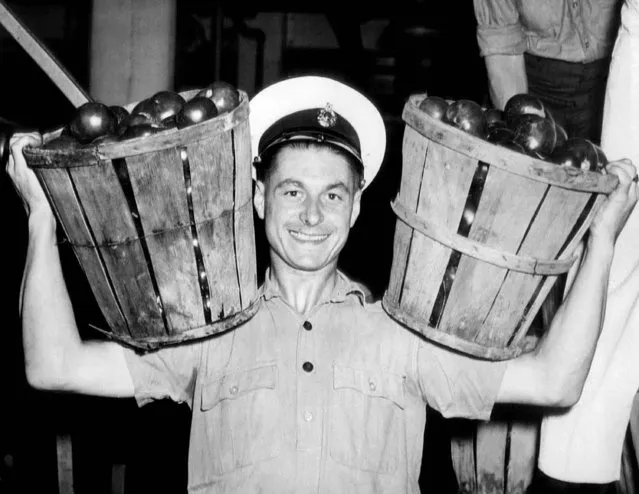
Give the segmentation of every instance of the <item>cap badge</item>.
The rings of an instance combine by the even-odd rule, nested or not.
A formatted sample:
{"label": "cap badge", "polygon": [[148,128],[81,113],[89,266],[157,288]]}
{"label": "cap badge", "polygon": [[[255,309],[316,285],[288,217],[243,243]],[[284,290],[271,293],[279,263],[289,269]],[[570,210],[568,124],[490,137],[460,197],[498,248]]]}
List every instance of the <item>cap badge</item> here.
{"label": "cap badge", "polygon": [[317,120],[320,126],[327,128],[333,127],[337,122],[337,115],[334,110],[331,104],[327,103],[325,107],[319,110],[317,117]]}

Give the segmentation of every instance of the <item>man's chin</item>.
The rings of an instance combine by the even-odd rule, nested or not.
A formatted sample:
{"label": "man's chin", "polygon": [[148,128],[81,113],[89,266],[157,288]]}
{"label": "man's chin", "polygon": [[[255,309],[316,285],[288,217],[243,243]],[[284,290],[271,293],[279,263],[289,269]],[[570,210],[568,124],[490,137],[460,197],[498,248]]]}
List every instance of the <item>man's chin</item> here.
{"label": "man's chin", "polygon": [[326,259],[308,258],[298,258],[296,259],[290,259],[288,263],[291,267],[300,271],[309,272],[313,272],[320,271],[326,269],[330,265],[330,261]]}

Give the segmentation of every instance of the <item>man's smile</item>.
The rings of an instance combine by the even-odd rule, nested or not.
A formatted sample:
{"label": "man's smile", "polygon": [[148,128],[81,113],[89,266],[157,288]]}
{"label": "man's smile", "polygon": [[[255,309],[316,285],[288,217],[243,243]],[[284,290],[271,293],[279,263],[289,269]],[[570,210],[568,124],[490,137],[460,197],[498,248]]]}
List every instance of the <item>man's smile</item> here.
{"label": "man's smile", "polygon": [[329,237],[329,234],[325,233],[312,233],[304,232],[297,230],[289,230],[290,235],[297,240],[305,242],[310,242],[319,243],[323,241]]}

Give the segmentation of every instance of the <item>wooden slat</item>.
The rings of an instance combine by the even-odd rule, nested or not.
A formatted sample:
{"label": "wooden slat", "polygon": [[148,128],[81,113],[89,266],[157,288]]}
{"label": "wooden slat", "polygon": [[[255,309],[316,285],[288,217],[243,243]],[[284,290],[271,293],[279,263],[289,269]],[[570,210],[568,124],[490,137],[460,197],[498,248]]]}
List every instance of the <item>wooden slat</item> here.
{"label": "wooden slat", "polygon": [[[634,459],[637,465],[639,465],[639,394],[636,394],[634,398],[630,416],[629,425],[629,431],[632,444],[634,451]],[[639,471],[635,473],[639,475]]]}
{"label": "wooden slat", "polygon": [[[496,169],[491,168],[487,176],[483,191],[469,235],[470,239],[511,252],[516,252],[533,215],[547,187],[543,184]],[[462,256],[440,326],[444,330],[468,340],[474,341],[477,334],[481,333],[483,322],[491,306],[508,271],[466,256]],[[511,335],[514,328],[496,328],[503,332],[498,335],[507,341]]]}
{"label": "wooden slat", "polygon": [[459,487],[458,493],[524,494],[532,479],[536,464],[539,420],[527,418],[498,419],[490,422],[472,421],[462,421],[454,426],[454,434],[451,438],[451,459]]}
{"label": "wooden slat", "polygon": [[537,464],[537,444],[539,433],[539,421],[533,420],[520,420],[514,419],[510,425],[510,444],[508,462],[506,494],[525,494],[527,488],[530,484]]}
{"label": "wooden slat", "polygon": [[117,463],[112,465],[111,474],[111,494],[126,494],[125,484],[126,476],[126,465]]}
{"label": "wooden slat", "polygon": [[202,242],[202,251],[204,263],[209,278],[211,311],[213,320],[219,320],[241,311],[240,294],[237,276],[235,254],[233,246],[233,214],[229,212],[214,220],[201,224],[198,228]]}
{"label": "wooden slat", "polygon": [[137,337],[165,333],[164,323],[157,301],[145,255],[134,224],[126,199],[111,162],[105,161],[98,166],[87,168],[75,168],[70,170],[77,187],[78,194],[85,211],[111,279],[113,287],[129,325],[131,333]]}
{"label": "wooden slat", "polygon": [[468,427],[464,427],[460,430],[455,428],[455,433],[451,438],[451,458],[452,464],[458,483],[458,494],[475,494],[477,491],[477,483],[475,459],[475,421],[468,421]]}
{"label": "wooden slat", "polygon": [[191,167],[192,191],[195,220],[209,287],[212,319],[217,320],[223,315],[227,316],[238,311],[241,307],[235,256],[233,230],[234,186],[234,168],[232,138],[230,133],[211,135],[208,140],[190,144],[187,150],[188,159]]}
{"label": "wooden slat", "polygon": [[257,294],[257,285],[256,246],[252,200],[252,160],[250,131],[248,121],[244,121],[233,130],[233,141],[235,161],[235,222],[234,227],[236,259],[240,291],[241,306],[243,310],[255,301]]}
{"label": "wooden slat", "polygon": [[505,481],[504,474],[505,474],[504,467],[506,459],[506,444],[508,433],[508,422],[494,421],[494,422],[477,423],[476,442],[476,458],[478,490],[478,494],[504,494]]}
{"label": "wooden slat", "polygon": [[222,134],[211,135],[207,140],[191,143],[186,150],[191,171],[192,192],[195,220],[197,224],[207,220],[217,218],[225,212],[232,212],[234,205],[234,180],[235,166],[233,158],[233,148],[231,132]]}
{"label": "wooden slat", "polygon": [[174,148],[151,153],[133,156],[126,160],[132,187],[135,193],[138,211],[145,235],[153,271],[158,287],[171,333],[177,333],[205,323],[202,299],[191,231],[183,167],[179,151]]}
{"label": "wooden slat", "polygon": [[639,490],[639,471],[636,470],[639,463],[639,395],[636,395],[634,399],[628,427],[624,436],[621,460],[620,479],[618,485],[618,490],[619,494],[636,494]]}
{"label": "wooden slat", "polygon": [[58,494],[72,494],[75,492],[74,487],[73,459],[72,443],[70,434],[66,433],[58,433],[56,437],[57,475],[58,473]]}
{"label": "wooden slat", "polygon": [[[431,142],[424,168],[424,177],[422,181],[417,210],[419,216],[437,215],[439,223],[442,227],[447,227],[456,232],[458,227],[467,195],[477,164],[467,157]],[[415,317],[427,320],[432,310],[451,253],[451,249],[415,231],[412,238],[401,305],[405,310]]]}
{"label": "wooden slat", "polygon": [[112,290],[109,281],[109,277],[95,247],[77,247],[81,245],[89,246],[93,244],[93,240],[72,185],[70,177],[67,171],[63,169],[39,169],[37,173],[55,211],[59,222],[67,238],[71,243],[76,245],[73,250],[86,276],[94,296],[110,328],[116,333],[128,334],[127,323],[117,303],[115,294]]}
{"label": "wooden slat", "polygon": [[[533,255],[549,259],[555,258],[558,254],[572,228],[590,197],[589,193],[581,193],[560,188],[551,187],[543,202],[538,214],[520,248],[518,254],[523,255]],[[486,320],[483,334],[486,338],[481,340],[488,343],[499,339],[499,335],[494,334],[500,328],[515,328],[523,316],[527,303],[534,294],[539,284],[542,280],[542,276],[526,275],[521,273],[509,272],[503,284],[493,307]]]}
{"label": "wooden slat", "polygon": [[[399,196],[404,204],[412,208],[416,209],[419,193],[429,141],[423,137],[410,127],[406,127],[403,139],[403,145],[402,172]],[[401,298],[412,233],[412,228],[401,221],[396,221],[392,261],[391,274],[385,297],[392,301],[394,305],[399,305]]]}

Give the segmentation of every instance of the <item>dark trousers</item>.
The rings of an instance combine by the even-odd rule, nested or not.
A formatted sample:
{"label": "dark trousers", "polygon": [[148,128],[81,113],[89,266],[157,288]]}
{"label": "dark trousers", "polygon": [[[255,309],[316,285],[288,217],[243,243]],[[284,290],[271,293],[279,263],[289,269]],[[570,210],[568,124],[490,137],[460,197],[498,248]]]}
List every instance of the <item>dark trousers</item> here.
{"label": "dark trousers", "polygon": [[566,482],[549,477],[539,470],[537,470],[532,482],[528,488],[526,494],[616,494],[616,490],[615,483],[600,484],[582,483],[576,483]]}
{"label": "dark trousers", "polygon": [[529,93],[540,98],[550,110],[556,121],[563,126],[569,137],[585,137],[599,144],[600,138],[604,98],[610,58],[587,63],[573,63],[533,55],[525,54],[525,63],[529,89]]}

